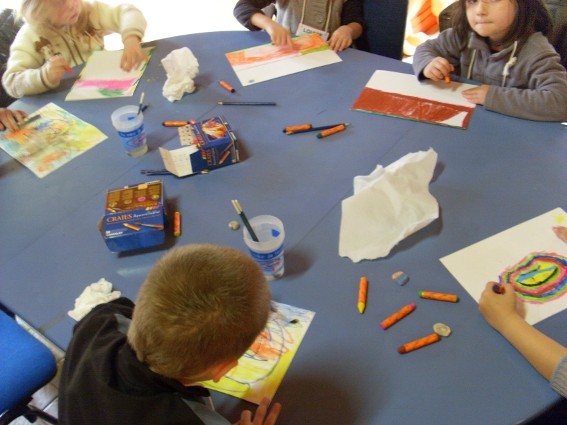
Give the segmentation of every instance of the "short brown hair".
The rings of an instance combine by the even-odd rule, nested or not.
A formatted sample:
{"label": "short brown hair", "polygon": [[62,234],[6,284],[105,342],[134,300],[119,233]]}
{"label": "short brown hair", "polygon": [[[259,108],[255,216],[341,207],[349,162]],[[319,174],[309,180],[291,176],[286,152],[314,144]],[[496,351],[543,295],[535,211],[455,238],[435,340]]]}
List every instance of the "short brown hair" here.
{"label": "short brown hair", "polygon": [[139,292],[127,338],[139,360],[161,375],[176,379],[198,376],[212,366],[227,360],[235,360],[242,356],[265,326],[270,312],[271,297],[268,285],[258,265],[247,255],[233,248],[204,244],[194,244],[172,249],[157,262],[149,273]]}

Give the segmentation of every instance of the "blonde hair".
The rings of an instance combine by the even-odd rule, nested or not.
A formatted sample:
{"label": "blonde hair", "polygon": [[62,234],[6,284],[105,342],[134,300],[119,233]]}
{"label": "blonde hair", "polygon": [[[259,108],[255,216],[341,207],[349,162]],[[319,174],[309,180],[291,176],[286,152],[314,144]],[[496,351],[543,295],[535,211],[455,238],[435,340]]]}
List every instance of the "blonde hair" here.
{"label": "blonde hair", "polygon": [[242,356],[265,326],[268,318],[271,297],[268,285],[258,265],[247,255],[233,248],[203,244],[194,244],[172,249],[157,262],[149,273],[139,292],[128,333],[128,340],[140,361],[145,363],[154,371],[164,376],[176,379],[196,377],[222,361],[235,360]]}
{"label": "blonde hair", "polygon": [[[54,28],[50,21],[51,14],[59,8],[62,7],[66,0],[22,0],[17,13],[17,17],[24,20],[39,34],[46,36],[58,33],[58,29]],[[77,35],[82,36],[86,36],[90,39],[96,39],[98,43],[102,41],[103,31],[92,26],[89,18],[93,7],[91,3],[81,0],[81,11],[78,20],[72,27],[72,32]]]}

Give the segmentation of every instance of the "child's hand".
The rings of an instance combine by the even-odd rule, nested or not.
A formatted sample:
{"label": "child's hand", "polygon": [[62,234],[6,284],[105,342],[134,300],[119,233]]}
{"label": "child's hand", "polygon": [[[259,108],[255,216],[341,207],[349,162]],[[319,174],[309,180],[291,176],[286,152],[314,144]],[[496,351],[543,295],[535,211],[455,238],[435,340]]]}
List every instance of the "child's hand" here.
{"label": "child's hand", "polygon": [[337,51],[341,51],[347,48],[352,44],[353,40],[352,35],[352,31],[350,27],[346,25],[342,25],[333,32],[329,41],[329,44],[332,50]]}
{"label": "child's hand", "polygon": [[463,97],[468,101],[472,103],[477,104],[483,105],[485,102],[486,96],[490,87],[489,85],[482,85],[477,87],[466,90],[462,92]]}
{"label": "child's hand", "polygon": [[453,71],[454,71],[454,66],[446,59],[442,57],[436,57],[424,68],[423,73],[425,77],[434,81],[441,81]]}
{"label": "child's hand", "polygon": [[7,129],[12,132],[19,129],[18,123],[22,122],[27,117],[27,113],[23,111],[17,110],[11,110],[7,108],[0,108],[0,131],[3,131]]}
{"label": "child's hand", "polygon": [[142,63],[146,60],[146,56],[141,47],[140,39],[136,36],[128,36],[124,41],[124,51],[121,60],[120,66],[123,70],[128,72],[134,69],[139,68]]}
{"label": "child's hand", "polygon": [[559,239],[560,239],[564,242],[567,243],[567,227],[563,226],[555,226],[554,228],[553,226],[553,231]]}
{"label": "child's hand", "polygon": [[64,57],[60,53],[50,57],[43,66],[45,67],[46,71],[46,76],[50,84],[56,86],[59,84],[65,73],[70,67]]}
{"label": "child's hand", "polygon": [[265,27],[265,31],[269,34],[273,45],[280,46],[287,46],[292,48],[292,39],[290,31],[274,21],[270,21]]}
{"label": "child's hand", "polygon": [[279,414],[281,410],[281,403],[275,403],[268,414],[268,408],[270,401],[268,398],[264,397],[257,409],[253,420],[252,417],[252,413],[248,410],[242,411],[240,420],[233,425],[275,425]]}
{"label": "child's hand", "polygon": [[517,315],[516,308],[516,294],[511,285],[507,284],[504,285],[504,293],[500,294],[494,292],[493,287],[496,283],[494,282],[488,282],[486,285],[479,301],[479,310],[488,323],[497,330],[500,330],[501,326],[511,317]]}

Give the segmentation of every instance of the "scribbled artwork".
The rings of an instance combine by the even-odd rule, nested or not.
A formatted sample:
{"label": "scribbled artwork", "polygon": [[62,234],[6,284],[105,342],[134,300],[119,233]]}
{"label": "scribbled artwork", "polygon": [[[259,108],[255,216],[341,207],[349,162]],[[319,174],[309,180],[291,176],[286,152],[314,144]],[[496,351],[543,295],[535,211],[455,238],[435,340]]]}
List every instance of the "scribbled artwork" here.
{"label": "scribbled artwork", "polygon": [[154,48],[145,48],[146,60],[138,69],[134,69],[128,72],[120,69],[120,62],[123,51],[107,51],[105,50],[93,52],[77,80],[66,97],[66,101],[121,97],[132,96],[152,54]]}
{"label": "scribbled artwork", "polygon": [[461,92],[474,86],[467,84],[443,81],[439,82],[427,81],[420,83],[414,75],[388,71],[376,70],[353,105],[351,109],[367,112],[461,128],[467,128],[476,105],[465,100]]}
{"label": "scribbled artwork", "polygon": [[543,303],[554,300],[564,295],[567,291],[567,258],[558,254],[542,252],[543,253],[533,253],[527,256],[517,263],[505,270],[500,276],[500,282],[507,284],[511,284],[519,297],[526,302],[537,304]]}
{"label": "scribbled artwork", "polygon": [[42,178],[93,147],[107,138],[100,130],[52,103],[51,102],[30,115],[30,122],[23,125],[17,132],[0,133],[0,147],[10,155],[28,168],[38,177]]}
{"label": "scribbled artwork", "polygon": [[442,263],[470,295],[478,302],[488,281],[510,283],[516,292],[520,311],[528,323],[535,324],[567,308],[567,266],[567,244],[557,237],[552,228],[558,225],[567,225],[567,215],[563,209],[557,208],[548,212],[519,224],[439,259]]}
{"label": "scribbled artwork", "polygon": [[292,38],[292,48],[285,46],[276,46],[270,43],[241,50],[227,53],[226,56],[242,85],[245,86],[331,64],[341,62],[340,58],[318,34],[310,34]]}
{"label": "scribbled artwork", "polygon": [[217,383],[210,381],[202,382],[207,388],[243,399],[253,403],[259,404],[263,397],[273,398],[314,316],[314,312],[284,304],[273,302],[274,306],[277,311],[273,312],[264,331],[260,334],[254,343],[240,360],[238,366],[232,370]]}

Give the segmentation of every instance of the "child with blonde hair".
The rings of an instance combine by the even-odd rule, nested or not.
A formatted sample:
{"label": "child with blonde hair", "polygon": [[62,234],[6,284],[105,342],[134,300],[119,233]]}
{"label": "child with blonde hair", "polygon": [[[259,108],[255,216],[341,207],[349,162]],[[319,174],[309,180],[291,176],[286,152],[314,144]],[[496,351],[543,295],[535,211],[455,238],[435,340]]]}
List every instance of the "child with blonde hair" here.
{"label": "child with blonde hair", "polygon": [[417,47],[413,62],[414,70],[419,79],[442,80],[455,70],[461,77],[479,82],[479,86],[463,91],[463,96],[472,103],[482,105],[488,110],[515,117],[541,121],[567,121],[567,72],[560,62],[560,57],[546,37],[551,32],[552,22],[546,7],[541,0],[459,0],[453,27],[445,30],[435,39],[429,40]]}
{"label": "child with blonde hair", "polygon": [[[247,255],[232,248],[203,244],[196,244],[174,248],[157,261],[140,289],[135,306],[130,300],[123,298],[97,306],[77,324],[63,363],[58,402],[59,423],[63,425],[133,424],[140,425],[190,424],[220,425],[229,423],[222,416],[207,407],[204,400],[210,393],[197,382],[211,379],[217,381],[234,367],[265,326],[271,309],[271,297],[268,285],[259,266]],[[270,400],[264,399],[253,416],[248,409],[242,412],[238,425],[275,425],[281,406],[277,403],[268,411]]]}
{"label": "child with blonde hair", "polygon": [[18,12],[19,17],[24,19],[25,23],[18,33],[11,47],[6,70],[2,78],[2,83],[7,93],[14,98],[42,93],[58,87],[63,76],[72,67],[84,63],[93,52],[104,48],[104,36],[113,33],[121,33],[124,46],[124,51],[121,61],[121,68],[128,71],[141,65],[146,58],[140,44],[146,28],[146,21],[141,11],[132,5],[126,4],[111,6],[95,0],[22,0]]}

